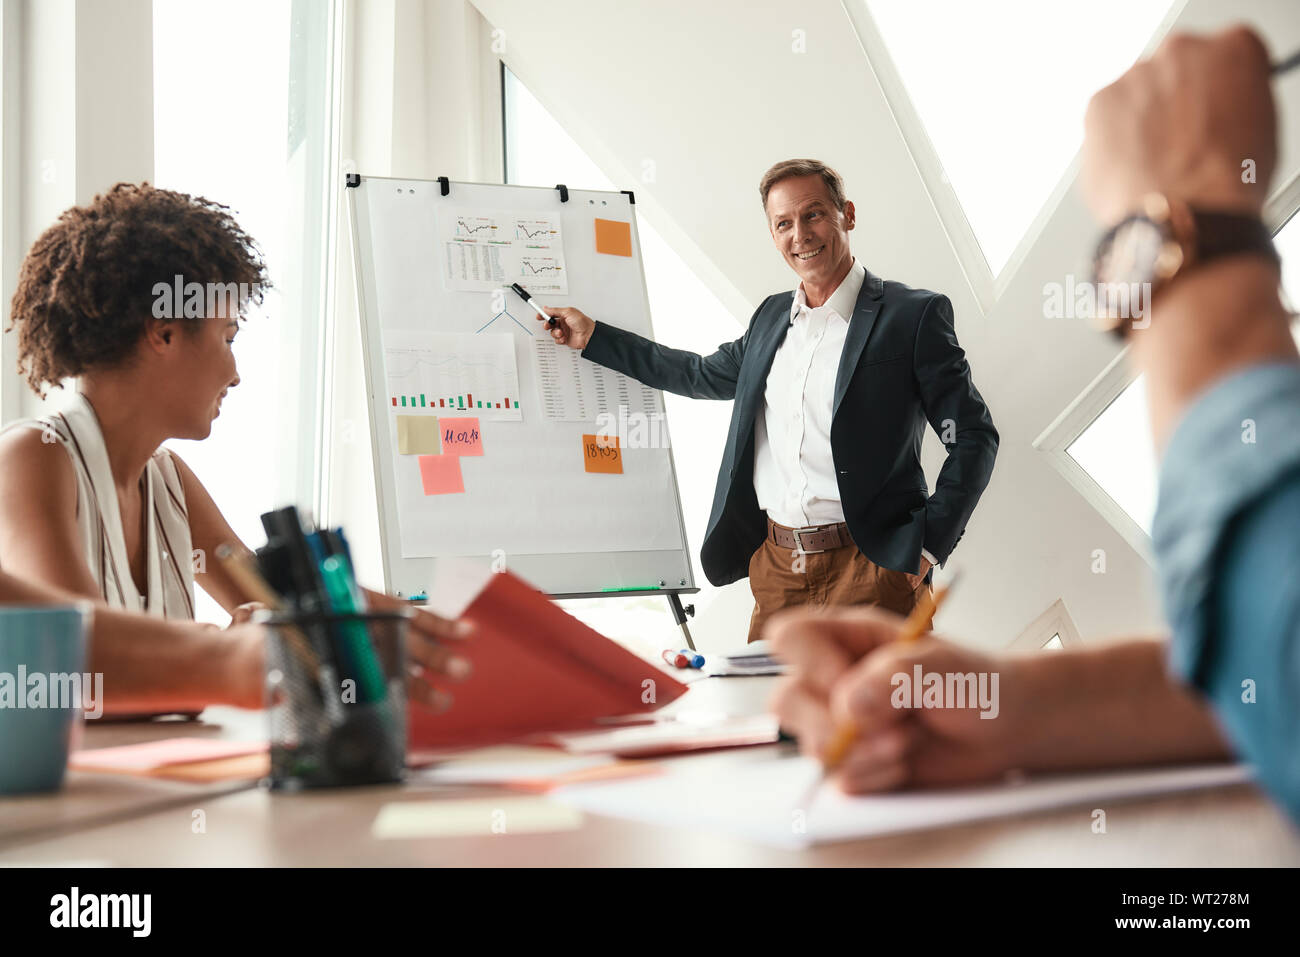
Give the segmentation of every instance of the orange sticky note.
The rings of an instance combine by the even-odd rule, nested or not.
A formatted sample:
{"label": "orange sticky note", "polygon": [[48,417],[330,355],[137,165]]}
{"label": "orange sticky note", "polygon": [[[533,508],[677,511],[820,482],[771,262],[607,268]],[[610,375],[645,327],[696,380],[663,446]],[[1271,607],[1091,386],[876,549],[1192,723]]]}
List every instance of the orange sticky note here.
{"label": "orange sticky note", "polygon": [[601,253],[632,257],[631,223],[595,218],[595,240],[596,252]]}
{"label": "orange sticky note", "polygon": [[483,450],[478,418],[440,418],[439,423],[443,454],[457,456],[483,456]]}
{"label": "orange sticky note", "polygon": [[107,771],[127,773],[147,773],[164,767],[238,757],[254,754],[263,755],[267,752],[267,742],[240,742],[202,738],[169,738],[139,744],[125,745],[72,752],[68,766],[80,770]]}
{"label": "orange sticky note", "polygon": [[623,464],[617,436],[611,437],[583,434],[584,469],[587,473],[623,474]]}
{"label": "orange sticky note", "polygon": [[461,493],[465,491],[459,455],[422,455],[418,457],[423,489],[425,496],[452,493]]}

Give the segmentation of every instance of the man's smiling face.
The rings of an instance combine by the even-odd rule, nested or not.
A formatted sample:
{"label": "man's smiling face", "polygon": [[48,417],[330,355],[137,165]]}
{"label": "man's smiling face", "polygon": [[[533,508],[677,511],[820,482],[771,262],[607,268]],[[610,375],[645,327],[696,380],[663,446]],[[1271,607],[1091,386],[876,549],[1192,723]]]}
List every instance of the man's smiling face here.
{"label": "man's smiling face", "polygon": [[821,176],[816,174],[783,179],[772,186],[768,194],[766,208],[770,231],[777,248],[805,285],[805,291],[819,290],[826,294],[833,290],[825,288],[830,282],[846,273],[852,259],[848,233],[854,227],[855,211],[852,202],[846,202],[843,210],[837,209]]}

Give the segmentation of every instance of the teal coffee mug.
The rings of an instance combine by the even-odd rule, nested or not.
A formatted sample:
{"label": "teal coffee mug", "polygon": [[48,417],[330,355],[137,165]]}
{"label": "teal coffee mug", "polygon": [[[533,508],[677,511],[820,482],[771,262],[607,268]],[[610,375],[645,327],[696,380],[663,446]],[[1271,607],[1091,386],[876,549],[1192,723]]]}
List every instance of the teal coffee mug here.
{"label": "teal coffee mug", "polygon": [[38,607],[0,607],[0,795],[58,790],[62,785],[70,749],[79,734],[83,713],[94,718],[102,712],[102,679],[85,672],[89,605]]}

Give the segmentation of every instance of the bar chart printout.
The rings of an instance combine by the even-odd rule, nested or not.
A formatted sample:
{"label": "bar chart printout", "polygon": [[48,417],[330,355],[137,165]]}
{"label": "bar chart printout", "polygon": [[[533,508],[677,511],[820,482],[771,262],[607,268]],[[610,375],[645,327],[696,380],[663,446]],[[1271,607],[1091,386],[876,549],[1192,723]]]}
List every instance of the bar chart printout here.
{"label": "bar chart printout", "polygon": [[385,331],[384,341],[387,399],[392,412],[441,414],[472,413],[482,420],[523,420],[513,335],[507,334],[458,334],[410,333]]}

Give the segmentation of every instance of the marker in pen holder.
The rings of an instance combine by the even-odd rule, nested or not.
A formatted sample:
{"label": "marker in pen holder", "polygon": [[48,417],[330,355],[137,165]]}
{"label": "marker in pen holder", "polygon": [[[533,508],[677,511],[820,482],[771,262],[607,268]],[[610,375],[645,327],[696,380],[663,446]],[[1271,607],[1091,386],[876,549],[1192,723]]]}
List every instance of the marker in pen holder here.
{"label": "marker in pen holder", "polygon": [[[406,741],[405,639],[410,616],[405,611],[346,614],[284,613],[261,614],[256,618],[268,627],[266,687],[267,708],[270,718],[270,787],[281,790],[389,783],[403,779]],[[347,654],[335,652],[342,646]]]}

